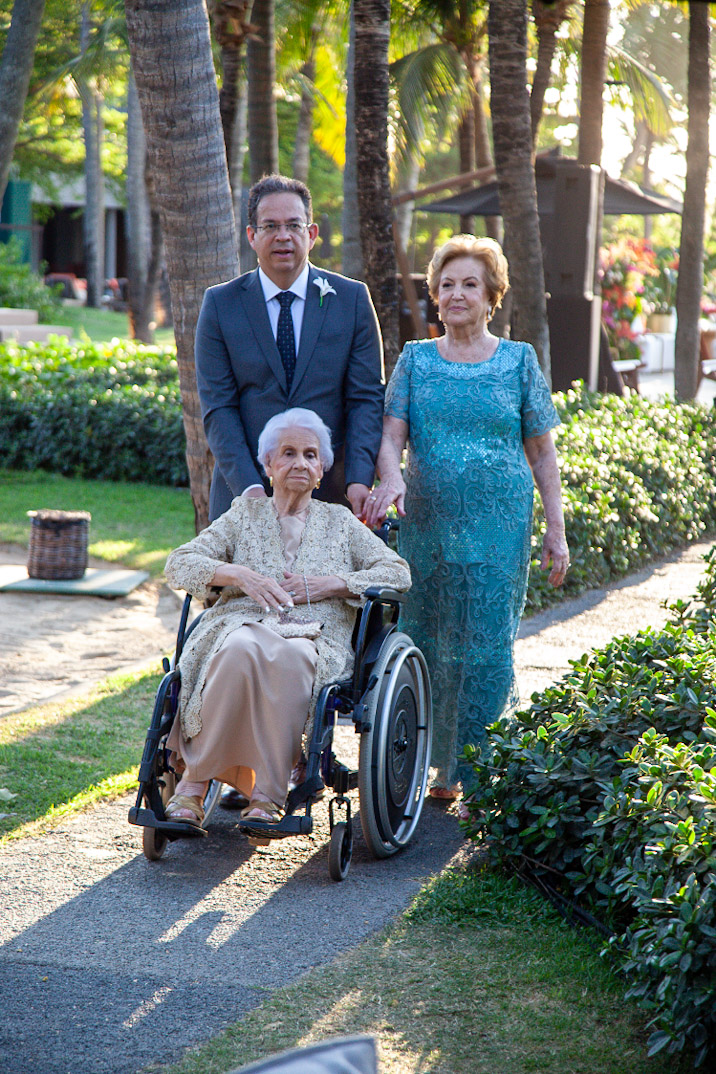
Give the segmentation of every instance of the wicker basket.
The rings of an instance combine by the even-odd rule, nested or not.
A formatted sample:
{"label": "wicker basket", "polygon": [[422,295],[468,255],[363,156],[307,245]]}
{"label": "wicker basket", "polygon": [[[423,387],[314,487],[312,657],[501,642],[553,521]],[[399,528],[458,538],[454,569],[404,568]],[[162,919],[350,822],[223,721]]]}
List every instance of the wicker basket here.
{"label": "wicker basket", "polygon": [[73,580],[81,578],[86,570],[88,558],[87,552],[89,531],[90,513],[83,511],[66,512],[57,510],[44,509],[27,512],[32,521],[31,526],[28,563],[28,575],[33,578],[49,580]]}

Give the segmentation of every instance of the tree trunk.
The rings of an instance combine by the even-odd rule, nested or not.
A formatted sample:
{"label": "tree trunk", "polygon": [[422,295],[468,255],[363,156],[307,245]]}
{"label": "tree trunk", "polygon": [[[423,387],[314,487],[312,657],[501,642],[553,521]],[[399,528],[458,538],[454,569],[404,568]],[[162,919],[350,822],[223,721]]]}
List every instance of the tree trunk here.
{"label": "tree trunk", "polygon": [[301,89],[301,100],[294,147],[293,162],[293,176],[306,184],[308,181],[310,158],[310,149],[313,126],[313,116],[315,104],[315,97],[312,89],[316,73],[315,51],[318,41],[319,26],[316,24],[312,27],[309,51],[307,58],[301,68],[303,83]]}
{"label": "tree trunk", "polygon": [[585,0],[581,61],[579,121],[579,140],[578,163],[583,164],[594,164],[601,165],[602,143],[603,95],[607,63],[606,47],[610,10],[610,0]]}
{"label": "tree trunk", "polygon": [[235,220],[239,218],[237,199],[239,204],[243,171],[244,145],[246,134],[246,76],[245,43],[252,27],[250,22],[253,0],[213,0],[211,7],[211,18],[216,40],[220,48],[222,79],[219,102],[231,188],[234,195],[234,210]]}
{"label": "tree trunk", "polygon": [[680,253],[676,300],[677,322],[675,349],[675,392],[678,400],[685,401],[695,397],[699,382],[700,338],[699,331],[700,303],[703,287],[703,266],[705,203],[709,156],[710,59],[710,36],[709,7],[705,4],[690,2],[689,8],[688,119],[688,141],[686,155],[686,178],[681,231]]}
{"label": "tree trunk", "polygon": [[33,67],[35,49],[44,10],[45,0],[15,0],[9,29],[0,63],[0,100],[2,104],[0,111],[0,204],[3,199]]}
{"label": "tree trunk", "polygon": [[363,266],[358,205],[357,168],[357,144],[355,114],[355,4],[351,1],[350,10],[349,45],[347,57],[346,80],[346,119],[345,162],[343,175],[342,244],[342,270],[345,275],[358,280],[363,280]]}
{"label": "tree trunk", "polygon": [[197,531],[207,524],[212,461],[204,433],[196,385],[193,353],[196,321],[206,287],[238,274],[235,229],[207,14],[203,0],[175,0],[157,5],[156,0],[125,0],[131,57],[142,111],[150,170],[156,185],[156,199],[165,240],[187,447],[187,458]]}
{"label": "tree trunk", "polygon": [[526,66],[527,28],[527,0],[490,0],[488,21],[492,119],[495,159],[505,234],[505,243],[509,256],[514,308],[511,334],[513,339],[525,340],[534,346],[547,381],[551,382],[549,343],[543,263],[532,152],[531,126]]}
{"label": "tree trunk", "polygon": [[575,0],[560,0],[548,6],[541,0],[533,0],[532,9],[537,32],[538,44],[537,62],[533,78],[530,99],[531,124],[533,144],[536,148],[539,124],[543,113],[545,93],[550,83],[552,63],[556,47],[556,33],[567,16],[568,10]]}
{"label": "tree trunk", "polygon": [[375,306],[382,333],[387,377],[392,372],[399,353],[399,314],[396,259],[392,232],[393,220],[389,173],[388,140],[389,79],[388,52],[390,37],[390,0],[354,0],[355,25],[355,122],[357,145],[357,182],[362,256],[366,280]]}
{"label": "tree trunk", "polygon": [[127,174],[126,183],[127,205],[125,214],[128,257],[128,313],[131,338],[150,344],[154,343],[153,323],[155,302],[161,264],[162,240],[158,214],[152,211],[147,185],[146,143],[134,76],[130,73],[128,82],[127,121]]}
{"label": "tree trunk", "polygon": [[256,183],[263,175],[278,172],[278,130],[276,106],[274,95],[275,79],[275,59],[274,0],[254,0],[252,11],[252,23],[255,34],[248,40],[247,51],[248,102],[248,136],[251,184]]}
{"label": "tree trunk", "polygon": [[[476,68],[474,109],[475,141],[475,157],[477,170],[494,164],[490,141],[487,120],[487,110],[485,106],[483,87],[483,73],[479,66]],[[487,235],[497,241],[502,242],[502,216],[487,216],[485,220],[485,230]]]}
{"label": "tree trunk", "polygon": [[[82,105],[82,118],[85,152],[84,174],[85,180],[85,204],[83,216],[83,230],[85,269],[87,281],[87,307],[100,308],[105,285],[104,256],[104,179],[101,162],[101,151],[103,136],[103,101],[94,79],[83,78],[76,81]],[[91,31],[89,4],[85,3],[82,7],[80,37],[82,53],[87,48]]]}

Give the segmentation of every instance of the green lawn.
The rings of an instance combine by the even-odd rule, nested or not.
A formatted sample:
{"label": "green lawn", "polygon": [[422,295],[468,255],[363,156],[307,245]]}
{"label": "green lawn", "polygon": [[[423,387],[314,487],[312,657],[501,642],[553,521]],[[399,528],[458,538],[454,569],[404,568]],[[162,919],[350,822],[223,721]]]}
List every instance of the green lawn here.
{"label": "green lawn", "polygon": [[204,1046],[193,1050],[178,1064],[163,1068],[164,1074],[218,1074],[287,1049],[342,1035],[369,1033],[378,1041],[380,1074],[677,1074],[690,1070],[689,1061],[662,1056],[646,1060],[646,1014],[624,1000],[624,985],[599,957],[594,936],[569,928],[541,898],[514,879],[477,864],[464,871],[448,870],[420,893],[413,907],[390,928],[304,976],[296,985],[276,991],[259,1007]]}
{"label": "green lawn", "polygon": [[[84,331],[94,342],[105,342],[115,337],[129,338],[128,315],[109,310],[70,306],[64,306],[52,318],[52,324],[72,327],[76,338]],[[155,334],[155,343],[162,345],[174,345],[174,329],[158,329]]]}
{"label": "green lawn", "polygon": [[127,567],[149,570],[155,576],[161,574],[168,553],[175,547],[194,537],[194,513],[189,490],[133,483],[120,483],[66,478],[56,474],[0,470],[0,541],[28,545],[31,525],[26,513],[30,509],[51,508],[63,510],[88,510],[92,516],[90,527],[90,554]]}

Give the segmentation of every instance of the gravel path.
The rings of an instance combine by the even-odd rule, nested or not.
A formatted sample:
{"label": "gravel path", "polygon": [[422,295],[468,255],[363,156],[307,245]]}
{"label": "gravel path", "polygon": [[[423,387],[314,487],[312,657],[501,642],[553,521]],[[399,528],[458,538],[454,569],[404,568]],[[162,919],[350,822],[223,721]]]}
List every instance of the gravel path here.
{"label": "gravel path", "polygon": [[[150,864],[141,854],[141,832],[126,823],[128,799],[91,809],[43,836],[11,843],[0,852],[0,1070],[5,1074],[135,1074],[179,1058],[187,1047],[207,1038],[261,1002],[266,994],[380,929],[407,905],[427,878],[469,854],[460,837],[453,811],[429,801],[415,839],[404,853],[383,862],[372,861],[358,835],[354,861],[347,882],[335,885],[327,874],[327,809],[319,805],[312,838],[287,840],[264,850],[252,850],[234,829],[235,817],[217,810],[208,839],[171,844],[162,862]],[[664,621],[660,601],[690,596],[701,574],[704,545],[693,547],[608,589],[592,592],[524,622],[516,652],[520,688],[524,698],[567,670],[569,660],[614,635]],[[340,728],[341,743],[353,750],[356,736]]]}

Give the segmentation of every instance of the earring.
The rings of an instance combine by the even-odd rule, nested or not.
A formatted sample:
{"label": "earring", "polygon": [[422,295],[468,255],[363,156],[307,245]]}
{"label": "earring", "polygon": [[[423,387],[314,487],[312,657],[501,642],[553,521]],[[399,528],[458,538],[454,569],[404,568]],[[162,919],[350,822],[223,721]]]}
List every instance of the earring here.
{"label": "earring", "polygon": [[321,484],[321,480],[319,479],[314,487],[316,488],[314,489],[319,489]]}
{"label": "earring", "polygon": [[271,476],[269,476],[269,482],[271,489],[273,486],[273,477]]}

